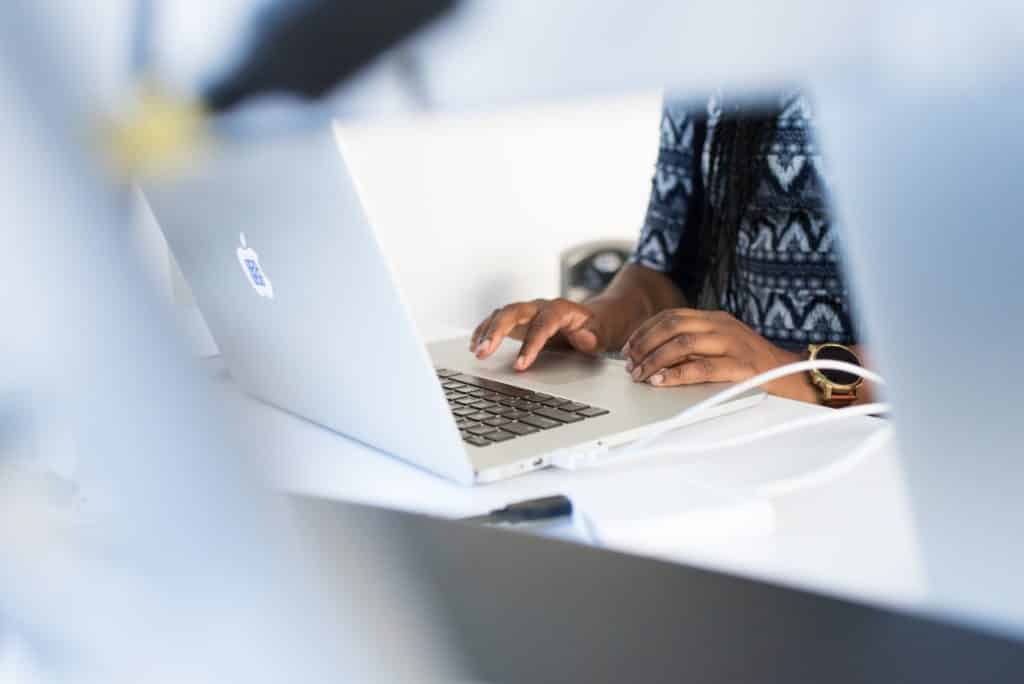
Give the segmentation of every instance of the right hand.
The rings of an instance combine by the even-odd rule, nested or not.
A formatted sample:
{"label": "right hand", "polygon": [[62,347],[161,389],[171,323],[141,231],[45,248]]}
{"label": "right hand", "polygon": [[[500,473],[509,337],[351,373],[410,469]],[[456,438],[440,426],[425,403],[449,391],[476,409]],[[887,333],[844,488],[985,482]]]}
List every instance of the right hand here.
{"label": "right hand", "polygon": [[514,367],[521,371],[531,367],[539,353],[551,339],[560,336],[572,347],[584,353],[597,354],[606,349],[606,335],[594,311],[585,305],[561,299],[513,303],[495,311],[477,326],[471,339],[470,350],[480,359],[485,359],[494,353],[506,337],[524,340]]}

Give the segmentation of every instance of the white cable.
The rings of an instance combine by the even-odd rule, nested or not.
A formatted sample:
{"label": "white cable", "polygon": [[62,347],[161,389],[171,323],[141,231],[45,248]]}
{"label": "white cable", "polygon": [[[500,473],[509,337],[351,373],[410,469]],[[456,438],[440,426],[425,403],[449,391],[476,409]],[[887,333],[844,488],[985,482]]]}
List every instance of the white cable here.
{"label": "white cable", "polygon": [[[815,359],[791,363],[760,374],[726,389],[686,409],[660,426],[654,428],[650,434],[632,443],[623,451],[616,454],[612,460],[616,461],[633,455],[642,454],[650,443],[685,424],[692,423],[701,412],[715,407],[770,382],[789,375],[814,370],[833,370],[849,373],[879,384],[886,384],[883,377],[860,366],[840,361]],[[609,452],[608,447],[600,447],[585,453],[568,451],[555,454],[550,461],[554,467],[571,470],[603,464]],[[843,412],[855,407],[834,411],[843,415],[833,420],[845,419],[853,415]],[[754,437],[761,438],[755,433]]]}
{"label": "white cable", "polygon": [[779,435],[840,421],[855,417],[887,413],[892,409],[889,404],[879,402],[853,406],[803,417],[772,426],[756,432],[741,435],[708,444],[701,444],[681,446],[668,445],[648,448],[638,451],[628,449],[622,453],[610,452],[610,458],[604,459],[595,464],[599,466],[614,465],[625,462],[633,463],[638,459],[661,455],[685,455],[695,453],[703,453],[742,446]]}
{"label": "white cable", "polygon": [[[696,416],[702,411],[712,408],[742,395],[765,384],[789,375],[814,370],[833,370],[846,372],[879,384],[886,383],[881,376],[858,365],[840,361],[815,359],[791,363],[760,374],[726,389],[683,411],[670,421],[674,423],[679,423]],[[677,425],[669,425],[653,431],[645,437],[632,443],[630,450],[639,450],[672,430],[676,429]]]}

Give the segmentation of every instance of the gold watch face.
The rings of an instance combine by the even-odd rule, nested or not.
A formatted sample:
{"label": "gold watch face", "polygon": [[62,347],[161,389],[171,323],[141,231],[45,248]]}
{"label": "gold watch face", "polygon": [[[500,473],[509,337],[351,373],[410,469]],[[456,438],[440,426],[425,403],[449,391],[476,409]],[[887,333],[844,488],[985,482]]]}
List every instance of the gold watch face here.
{"label": "gold watch face", "polygon": [[[863,384],[863,378],[850,372],[827,369],[817,369],[811,372],[816,385],[823,386],[829,386],[835,390],[853,390]],[[828,343],[820,345],[811,345],[810,350],[810,358],[817,360],[829,360],[845,362],[858,366],[862,365],[856,354],[850,348],[834,343]]]}

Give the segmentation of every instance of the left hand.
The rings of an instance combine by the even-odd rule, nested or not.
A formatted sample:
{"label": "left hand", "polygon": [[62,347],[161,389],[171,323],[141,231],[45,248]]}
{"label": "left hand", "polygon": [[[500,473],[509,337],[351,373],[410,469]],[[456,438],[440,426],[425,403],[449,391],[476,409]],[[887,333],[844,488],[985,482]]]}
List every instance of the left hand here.
{"label": "left hand", "polygon": [[[800,355],[778,348],[729,313],[682,308],[666,310],[647,320],[630,336],[623,348],[627,371],[635,381],[665,387],[713,382],[739,382],[771,369],[801,360]],[[817,395],[804,374],[796,374],[765,385],[764,389],[773,394],[816,403]]]}

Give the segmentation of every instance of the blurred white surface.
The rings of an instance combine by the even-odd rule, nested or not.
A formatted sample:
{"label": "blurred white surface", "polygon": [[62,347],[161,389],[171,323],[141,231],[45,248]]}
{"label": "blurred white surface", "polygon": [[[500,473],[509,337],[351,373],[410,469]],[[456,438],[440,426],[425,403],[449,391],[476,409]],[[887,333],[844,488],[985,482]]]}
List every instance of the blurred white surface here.
{"label": "blurred white surface", "polygon": [[376,126],[352,125],[340,127],[344,150],[386,254],[390,256],[415,320],[469,326],[494,308],[516,300],[558,296],[559,251],[584,241],[604,238],[635,239],[642,224],[657,147],[660,93],[648,93],[610,99],[587,100],[494,113],[422,118]]}

